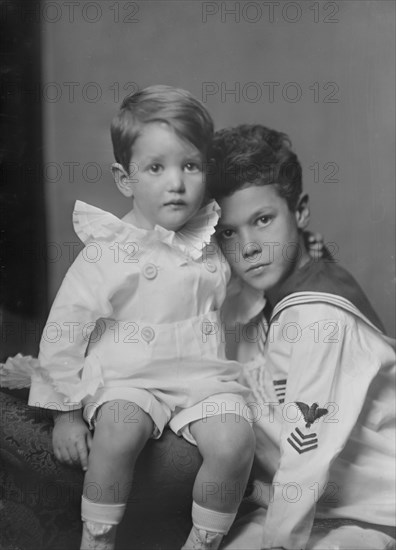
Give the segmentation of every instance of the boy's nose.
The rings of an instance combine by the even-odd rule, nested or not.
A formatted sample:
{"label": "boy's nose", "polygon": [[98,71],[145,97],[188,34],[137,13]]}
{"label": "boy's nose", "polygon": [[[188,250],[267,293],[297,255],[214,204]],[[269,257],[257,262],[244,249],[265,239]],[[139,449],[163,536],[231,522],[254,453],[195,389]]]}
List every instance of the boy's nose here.
{"label": "boy's nose", "polygon": [[260,255],[262,251],[261,245],[259,241],[255,240],[254,236],[249,233],[245,234],[247,235],[243,235],[242,252],[242,256],[245,260],[249,260],[253,259],[255,255]]}

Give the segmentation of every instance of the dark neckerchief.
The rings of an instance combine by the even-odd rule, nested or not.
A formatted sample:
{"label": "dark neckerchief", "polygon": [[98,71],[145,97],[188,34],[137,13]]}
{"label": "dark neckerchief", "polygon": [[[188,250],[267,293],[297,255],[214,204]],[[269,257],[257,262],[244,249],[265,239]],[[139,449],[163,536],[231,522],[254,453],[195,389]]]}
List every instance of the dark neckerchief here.
{"label": "dark neckerchief", "polygon": [[[271,304],[272,308],[285,297],[296,292],[319,292],[333,294],[347,299],[377,327],[385,333],[384,327],[363,291],[351,274],[336,263],[332,261],[327,261],[322,259],[318,260],[312,259],[302,267],[294,272],[283,284],[280,289],[276,303]],[[267,316],[266,306],[263,312]]]}

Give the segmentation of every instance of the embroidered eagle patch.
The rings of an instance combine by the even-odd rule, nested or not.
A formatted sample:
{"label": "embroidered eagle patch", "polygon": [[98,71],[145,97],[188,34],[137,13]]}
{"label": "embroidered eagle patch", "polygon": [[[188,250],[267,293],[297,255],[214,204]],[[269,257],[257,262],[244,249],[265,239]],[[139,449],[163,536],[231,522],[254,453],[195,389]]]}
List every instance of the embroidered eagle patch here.
{"label": "embroidered eagle patch", "polygon": [[328,414],[328,410],[323,408],[319,408],[318,403],[314,403],[310,406],[302,402],[295,402],[298,407],[302,413],[306,423],[305,427],[310,428],[313,423],[324,415]]}

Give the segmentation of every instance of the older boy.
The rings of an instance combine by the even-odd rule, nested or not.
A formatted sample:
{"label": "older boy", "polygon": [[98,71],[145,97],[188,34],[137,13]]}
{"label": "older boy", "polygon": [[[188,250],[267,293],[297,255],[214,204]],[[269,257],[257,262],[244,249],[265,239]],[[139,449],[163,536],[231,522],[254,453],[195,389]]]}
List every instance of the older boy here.
{"label": "older boy", "polygon": [[217,168],[210,190],[221,206],[222,216],[216,232],[219,243],[235,274],[252,295],[256,292],[256,302],[250,302],[246,316],[237,318],[247,327],[254,316],[257,328],[265,327],[266,341],[261,346],[247,330],[237,352],[239,359],[246,362],[245,380],[250,385],[258,405],[256,422],[257,462],[273,476],[272,485],[256,487],[256,497],[269,505],[261,536],[261,548],[305,549],[313,547],[309,541],[314,518],[346,518],[343,526],[319,548],[394,548],[394,540],[385,534],[394,523],[395,457],[395,413],[394,408],[395,354],[384,335],[382,325],[364,294],[352,276],[335,263],[311,259],[305,247],[302,233],[309,221],[308,197],[302,193],[301,167],[286,135],[258,125],[244,125],[234,129],[219,131],[215,139],[214,156]]}

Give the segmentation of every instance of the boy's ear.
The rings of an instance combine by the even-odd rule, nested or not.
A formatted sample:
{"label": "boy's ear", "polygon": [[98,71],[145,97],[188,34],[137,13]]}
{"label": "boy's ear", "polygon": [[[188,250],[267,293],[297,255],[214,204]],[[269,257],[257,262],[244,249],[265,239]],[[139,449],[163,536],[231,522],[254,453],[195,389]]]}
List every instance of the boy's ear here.
{"label": "boy's ear", "polygon": [[131,179],[126,171],[122,165],[118,163],[113,163],[111,167],[112,172],[115,183],[118,189],[124,196],[129,197],[133,197],[133,189]]}
{"label": "boy's ear", "polygon": [[296,217],[297,225],[299,229],[304,230],[306,229],[309,223],[310,219],[309,198],[308,194],[302,194],[299,199],[297,205],[295,213]]}

